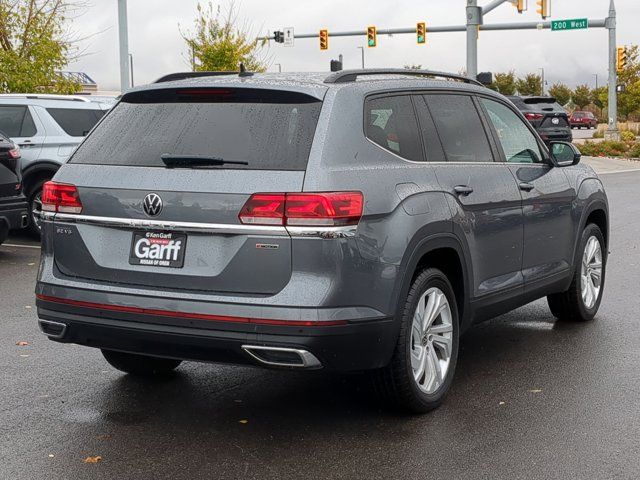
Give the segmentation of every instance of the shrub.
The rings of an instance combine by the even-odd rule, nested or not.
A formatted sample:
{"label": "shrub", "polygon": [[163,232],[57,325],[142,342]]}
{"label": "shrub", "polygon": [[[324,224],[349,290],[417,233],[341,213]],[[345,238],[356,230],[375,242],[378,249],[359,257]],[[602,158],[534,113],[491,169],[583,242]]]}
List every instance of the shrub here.
{"label": "shrub", "polygon": [[615,157],[626,156],[628,146],[626,143],[619,141],[605,141],[596,143],[587,141],[585,144],[577,146],[584,156],[594,156]]}
{"label": "shrub", "polygon": [[640,142],[636,142],[631,145],[629,150],[626,155],[630,158],[640,158]]}
{"label": "shrub", "polygon": [[636,138],[636,134],[629,130],[625,130],[620,133],[621,140],[628,143],[635,142]]}
{"label": "shrub", "polygon": [[595,132],[594,133],[592,137],[593,138],[604,138],[604,130],[599,130]]}

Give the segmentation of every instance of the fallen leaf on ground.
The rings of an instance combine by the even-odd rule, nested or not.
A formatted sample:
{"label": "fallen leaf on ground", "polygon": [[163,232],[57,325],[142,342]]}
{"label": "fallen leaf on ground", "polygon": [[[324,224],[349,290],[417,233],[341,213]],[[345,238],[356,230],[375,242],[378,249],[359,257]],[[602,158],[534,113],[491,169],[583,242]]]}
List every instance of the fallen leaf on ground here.
{"label": "fallen leaf on ground", "polygon": [[33,266],[36,264],[34,263],[28,263],[28,266]]}
{"label": "fallen leaf on ground", "polygon": [[26,309],[30,309],[33,307],[30,305],[25,306]]}
{"label": "fallen leaf on ground", "polygon": [[503,405],[506,403],[504,401],[500,401],[499,404],[499,405]]}
{"label": "fallen leaf on ground", "polygon": [[533,393],[540,393],[543,391],[540,389],[531,389],[530,392]]}
{"label": "fallen leaf on ground", "polygon": [[248,420],[244,419],[240,420],[239,419],[239,423],[243,424],[247,424],[248,422]]}
{"label": "fallen leaf on ground", "polygon": [[20,357],[25,358],[29,357],[31,355],[25,354],[20,354]]}
{"label": "fallen leaf on ground", "polygon": [[88,457],[84,460],[84,463],[93,464],[97,463],[103,460],[101,456],[96,456],[90,457],[92,456]]}
{"label": "fallen leaf on ground", "polygon": [[29,344],[28,342],[24,341],[19,341],[15,344],[18,346],[28,346]]}
{"label": "fallen leaf on ground", "polygon": [[48,457],[50,458],[54,458],[54,454],[49,454]]}

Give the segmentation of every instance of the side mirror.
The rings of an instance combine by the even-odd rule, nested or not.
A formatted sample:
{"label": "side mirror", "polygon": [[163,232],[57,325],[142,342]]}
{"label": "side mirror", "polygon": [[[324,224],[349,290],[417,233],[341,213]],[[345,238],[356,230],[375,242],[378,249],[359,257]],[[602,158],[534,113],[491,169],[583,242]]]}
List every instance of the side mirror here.
{"label": "side mirror", "polygon": [[556,166],[562,167],[567,166],[575,165],[579,163],[581,158],[581,154],[577,147],[571,143],[567,142],[550,142],[550,152],[552,160]]}

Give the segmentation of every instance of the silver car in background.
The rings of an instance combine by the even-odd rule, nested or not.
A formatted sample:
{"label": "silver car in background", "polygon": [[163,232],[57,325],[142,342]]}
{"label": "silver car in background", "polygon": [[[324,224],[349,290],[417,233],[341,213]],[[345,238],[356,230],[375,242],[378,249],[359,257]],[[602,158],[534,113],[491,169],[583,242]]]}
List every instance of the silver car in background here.
{"label": "silver car in background", "polygon": [[88,96],[76,96],[36,94],[1,94],[0,99],[0,131],[4,132],[20,147],[22,155],[21,164],[23,179],[24,193],[28,200],[32,214],[28,226],[34,234],[39,235],[40,227],[38,217],[32,213],[38,213],[41,208],[41,195],[42,185],[53,177],[61,165],[67,161],[71,154],[87,134],[111,107],[115,100],[111,101],[106,97],[93,98]]}

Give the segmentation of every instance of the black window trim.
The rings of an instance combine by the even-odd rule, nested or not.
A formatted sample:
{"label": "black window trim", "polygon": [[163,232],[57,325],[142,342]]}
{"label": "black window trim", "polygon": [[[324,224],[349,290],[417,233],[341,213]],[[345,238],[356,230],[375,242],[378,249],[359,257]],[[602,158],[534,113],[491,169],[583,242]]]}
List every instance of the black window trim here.
{"label": "black window trim", "polygon": [[[491,95],[479,94],[477,95],[478,105],[481,110],[484,121],[488,123],[488,127],[496,145],[499,145],[499,139],[494,127],[490,121],[487,110],[480,100],[482,98],[496,102],[504,106],[513,112],[525,125],[533,135],[541,151],[542,157],[542,162],[529,164],[525,163],[513,163],[514,165],[534,167],[544,166],[548,167],[552,166],[548,148],[540,138],[537,132],[530,123],[524,116],[522,112],[511,104]],[[497,148],[497,152],[500,162],[508,164],[502,148]]]}
{"label": "black window trim", "polygon": [[[413,98],[416,94],[416,90],[391,90],[382,92],[378,92],[365,96],[363,104],[363,109],[362,134],[366,141],[381,149],[385,152],[394,156],[401,160],[414,164],[428,164],[428,161],[426,151],[421,132],[421,125],[415,103]],[[370,101],[380,98],[393,97],[398,97],[400,96],[408,96],[411,103],[418,130],[418,140],[420,144],[420,148],[422,153],[422,160],[417,161],[405,158],[393,151],[383,147],[372,140],[366,135],[368,105]]]}

